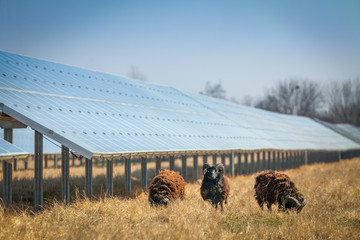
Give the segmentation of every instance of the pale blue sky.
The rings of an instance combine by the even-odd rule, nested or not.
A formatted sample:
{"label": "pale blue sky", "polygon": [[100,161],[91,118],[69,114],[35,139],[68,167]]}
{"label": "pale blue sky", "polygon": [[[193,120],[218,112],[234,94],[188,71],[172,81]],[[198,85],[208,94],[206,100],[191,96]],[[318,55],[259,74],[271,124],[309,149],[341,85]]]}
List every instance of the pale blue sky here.
{"label": "pale blue sky", "polygon": [[131,65],[137,66],[147,77],[150,82],[166,85],[193,92],[198,92],[204,88],[206,81],[215,82],[221,80],[227,92],[227,96],[233,96],[239,99],[246,94],[256,97],[263,95],[263,89],[273,86],[277,81],[292,77],[305,77],[322,82],[360,76],[360,1],[341,0],[335,1],[294,1],[290,0],[258,1],[126,1],[106,1],[32,0],[0,0],[0,50],[122,76],[127,75]]}

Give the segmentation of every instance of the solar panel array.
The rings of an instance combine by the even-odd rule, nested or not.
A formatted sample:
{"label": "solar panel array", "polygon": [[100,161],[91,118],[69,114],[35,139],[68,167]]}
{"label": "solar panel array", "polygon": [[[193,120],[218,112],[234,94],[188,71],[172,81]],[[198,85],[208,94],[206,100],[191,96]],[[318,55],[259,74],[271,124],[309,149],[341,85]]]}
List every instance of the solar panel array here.
{"label": "solar panel array", "polygon": [[16,157],[22,155],[27,155],[28,153],[16,146],[17,145],[12,144],[5,140],[0,138],[0,160],[5,160],[13,158],[11,157]]}
{"label": "solar panel array", "polygon": [[284,115],[238,105],[225,101],[182,91],[173,88],[68,66],[4,52],[0,52],[0,102],[2,111],[49,137],[89,158],[94,156],[143,152],[203,151],[216,150],[249,150],[268,149],[291,150],[338,150],[359,149],[360,145],[316,122],[308,118]]}

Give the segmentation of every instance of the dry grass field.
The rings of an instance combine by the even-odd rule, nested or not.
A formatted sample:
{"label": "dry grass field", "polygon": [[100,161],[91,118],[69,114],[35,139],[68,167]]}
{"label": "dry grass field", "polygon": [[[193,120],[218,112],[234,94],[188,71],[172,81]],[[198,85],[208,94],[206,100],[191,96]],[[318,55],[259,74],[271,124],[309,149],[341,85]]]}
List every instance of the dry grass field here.
{"label": "dry grass field", "polygon": [[[99,193],[95,199],[89,200],[82,197],[82,192],[72,187],[73,203],[69,206],[65,206],[57,200],[48,201],[44,211],[36,214],[31,212],[31,205],[27,208],[22,204],[14,204],[14,209],[5,212],[1,208],[0,219],[0,239],[183,239],[360,239],[360,158],[327,164],[316,164],[286,171],[307,199],[308,203],[300,214],[294,214],[278,213],[275,209],[271,212],[261,210],[255,201],[253,195],[254,175],[241,176],[230,178],[231,194],[228,204],[223,212],[217,211],[201,199],[199,192],[200,182],[195,182],[186,184],[186,200],[173,202],[167,207],[154,208],[149,205],[146,192],[135,190],[131,197],[116,197],[112,198],[101,197],[102,187],[105,180],[104,169],[94,169],[94,191]],[[24,202],[31,202],[32,190],[32,171],[23,171],[14,173],[14,200]],[[60,192],[60,170],[49,169],[44,172],[44,178],[45,198],[52,199],[57,198],[56,192]],[[72,184],[82,184],[82,178],[83,169],[71,169]],[[115,193],[122,193],[121,184],[115,184]],[[120,183],[122,177],[115,174],[115,181]]]}

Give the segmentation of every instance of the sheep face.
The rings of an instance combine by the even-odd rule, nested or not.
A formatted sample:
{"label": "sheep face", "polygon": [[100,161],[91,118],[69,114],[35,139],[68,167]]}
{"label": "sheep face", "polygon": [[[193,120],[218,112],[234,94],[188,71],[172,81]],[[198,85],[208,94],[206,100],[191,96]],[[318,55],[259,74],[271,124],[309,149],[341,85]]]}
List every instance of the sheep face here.
{"label": "sheep face", "polygon": [[224,174],[224,166],[221,164],[217,164],[213,166],[208,165],[210,164],[205,163],[203,167],[203,171],[204,177],[205,178],[209,180],[214,181],[214,180],[218,181],[222,179]]}
{"label": "sheep face", "polygon": [[151,197],[149,197],[149,202],[153,205],[158,206],[162,205],[167,206],[168,203],[170,199],[168,188],[167,190],[165,186],[159,186],[156,192],[152,193]]}
{"label": "sheep face", "polygon": [[282,206],[283,210],[288,211],[295,211],[298,213],[300,213],[303,208],[306,204],[306,199],[300,196],[296,197],[289,196],[285,196],[283,202],[282,201]]}

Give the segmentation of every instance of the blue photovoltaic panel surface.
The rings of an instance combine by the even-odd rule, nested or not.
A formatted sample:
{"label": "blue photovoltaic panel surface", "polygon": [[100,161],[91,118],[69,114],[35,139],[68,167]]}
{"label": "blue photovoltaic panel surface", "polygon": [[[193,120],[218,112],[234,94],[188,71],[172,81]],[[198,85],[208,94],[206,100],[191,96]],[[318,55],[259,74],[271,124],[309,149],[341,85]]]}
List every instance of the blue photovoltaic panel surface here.
{"label": "blue photovoltaic panel surface", "polygon": [[[25,151],[30,154],[34,154],[34,147],[35,141],[34,130],[28,127],[29,128],[23,128],[13,129],[13,144],[17,146]],[[47,138],[43,138],[43,153],[46,154],[60,154],[61,152],[61,144],[55,141],[51,140],[51,143]],[[0,129],[0,136],[3,136],[3,129]]]}
{"label": "blue photovoltaic panel surface", "polygon": [[195,94],[180,91],[172,88],[91,71],[3,52],[0,52],[0,102],[3,103],[2,111],[66,146],[88,157],[101,154],[115,154],[139,152],[186,151],[211,150],[234,150],[279,149],[290,150],[303,149],[326,150],[343,150],[360,148],[360,145],[334,132],[320,124],[308,118],[277,114]]}
{"label": "blue photovoltaic panel surface", "polygon": [[335,126],[343,131],[345,136],[346,136],[360,144],[360,127],[357,127],[350,124],[335,124]]}
{"label": "blue photovoltaic panel surface", "polygon": [[[284,149],[302,149],[335,150],[344,150],[354,148],[358,148],[357,144],[333,131],[329,131],[329,129],[321,124],[309,118],[291,115],[287,115],[265,111],[259,109],[238,105],[227,101],[211,98],[196,94],[188,93],[188,95],[217,112],[223,116],[229,119],[238,127],[249,131],[251,136],[260,138],[263,140],[267,140],[273,144],[265,148]],[[264,147],[265,142],[255,141]],[[359,133],[356,134],[360,137]]]}
{"label": "blue photovoltaic panel surface", "polygon": [[0,138],[0,158],[9,156],[26,155],[27,153],[23,150],[16,146],[17,145],[12,144],[5,140]]}

